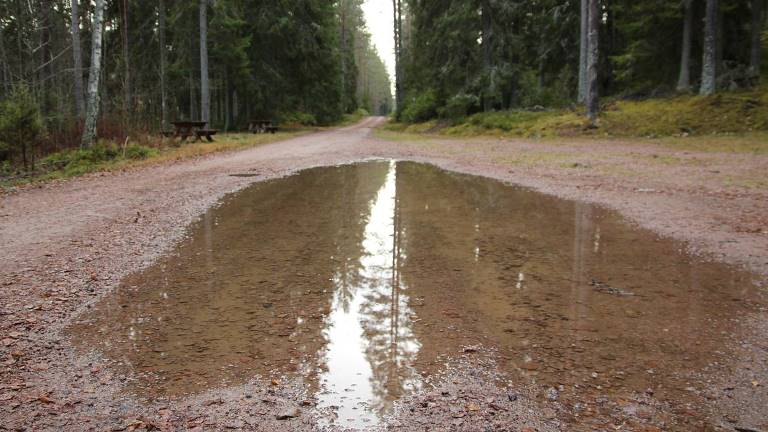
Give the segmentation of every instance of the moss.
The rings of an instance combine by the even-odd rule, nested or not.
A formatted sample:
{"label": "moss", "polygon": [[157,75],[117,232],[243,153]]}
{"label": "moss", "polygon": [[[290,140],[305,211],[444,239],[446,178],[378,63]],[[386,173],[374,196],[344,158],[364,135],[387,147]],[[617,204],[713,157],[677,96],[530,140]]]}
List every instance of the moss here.
{"label": "moss", "polygon": [[[617,100],[604,102],[602,113],[596,128],[590,127],[582,112],[573,110],[558,110],[534,112],[521,110],[475,114],[457,123],[442,125],[434,121],[409,125],[393,124],[386,126],[389,130],[413,133],[436,133],[452,136],[470,136],[485,135],[532,138],[589,137],[678,138],[733,134],[763,136],[768,132],[768,87],[764,86],[758,89],[722,93],[707,97],[687,95],[638,101]],[[754,151],[763,152],[767,144],[759,145],[755,139]]]}

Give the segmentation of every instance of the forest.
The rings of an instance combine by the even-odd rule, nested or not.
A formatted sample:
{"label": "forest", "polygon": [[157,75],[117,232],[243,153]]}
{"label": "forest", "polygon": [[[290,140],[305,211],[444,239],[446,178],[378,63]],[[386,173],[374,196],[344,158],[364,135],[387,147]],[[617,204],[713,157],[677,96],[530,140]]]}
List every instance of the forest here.
{"label": "forest", "polygon": [[202,120],[223,131],[242,130],[252,118],[266,118],[303,125],[328,125],[339,121],[343,115],[361,109],[374,114],[387,114],[391,108],[390,82],[384,65],[370,39],[362,14],[362,0],[293,0],[276,3],[247,0],[202,0],[198,2],[175,0],[1,0],[0,7],[0,162],[6,166],[33,165],[35,158],[63,149],[87,146],[99,139],[122,142],[129,136],[150,135],[166,128],[171,120]]}
{"label": "forest", "polygon": [[764,51],[768,34],[765,30],[765,0],[727,0],[639,1],[621,0],[521,1],[487,0],[458,1],[448,0],[420,1],[397,0],[396,29],[398,68],[397,81],[398,117],[407,122],[417,122],[435,118],[460,118],[468,114],[498,110],[559,108],[587,103],[590,117],[597,114],[599,96],[617,99],[639,99],[691,93],[708,95],[720,90],[747,89],[757,85],[761,74],[765,73]]}

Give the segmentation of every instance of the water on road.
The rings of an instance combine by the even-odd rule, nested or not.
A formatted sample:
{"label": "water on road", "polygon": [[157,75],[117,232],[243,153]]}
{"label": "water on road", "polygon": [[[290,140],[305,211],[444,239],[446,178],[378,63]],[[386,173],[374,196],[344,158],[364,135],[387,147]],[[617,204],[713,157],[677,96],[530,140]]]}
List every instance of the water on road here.
{"label": "water on road", "polygon": [[755,290],[750,274],[687,256],[679,244],[633,227],[614,213],[582,203],[563,200],[487,179],[447,172],[428,165],[407,162],[379,161],[310,170],[289,177],[260,183],[227,198],[200,218],[175,250],[144,271],[126,278],[118,291],[102,300],[70,329],[82,348],[97,348],[127,369],[133,390],[151,397],[175,397],[242,382],[257,377],[302,377],[318,406],[333,413],[325,422],[360,427],[376,424],[391,410],[393,402],[424,387],[424,378],[441,370],[445,358],[462,355],[466,347],[491,347],[501,369],[514,381],[552,387],[564,395],[597,391],[617,399],[653,388],[655,397],[695,407],[701,405],[689,388],[697,386],[699,374],[721,363],[724,348],[737,330],[732,318],[754,308]]}

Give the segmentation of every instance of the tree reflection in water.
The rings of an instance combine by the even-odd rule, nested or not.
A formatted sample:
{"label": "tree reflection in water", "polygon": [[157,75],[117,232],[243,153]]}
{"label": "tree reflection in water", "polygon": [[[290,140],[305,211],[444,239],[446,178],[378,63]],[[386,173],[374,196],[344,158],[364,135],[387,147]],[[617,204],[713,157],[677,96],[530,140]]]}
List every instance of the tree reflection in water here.
{"label": "tree reflection in water", "polygon": [[373,424],[391,407],[392,400],[421,386],[420,377],[413,365],[421,346],[412,329],[412,311],[408,304],[407,288],[401,284],[398,271],[401,258],[400,239],[403,234],[399,226],[397,191],[397,164],[390,161],[385,180],[370,207],[362,243],[362,253],[351,271],[345,259],[342,269],[334,277],[335,292],[331,312],[327,319],[324,335],[328,342],[325,357],[326,371],[320,375],[322,390],[319,396],[319,407],[337,406],[338,424],[349,426]]}

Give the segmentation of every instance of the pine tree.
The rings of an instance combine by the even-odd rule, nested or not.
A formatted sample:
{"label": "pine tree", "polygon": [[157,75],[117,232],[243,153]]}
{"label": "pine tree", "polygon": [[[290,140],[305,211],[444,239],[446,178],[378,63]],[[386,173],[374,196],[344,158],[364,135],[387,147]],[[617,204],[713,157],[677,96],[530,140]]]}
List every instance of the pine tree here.
{"label": "pine tree", "polygon": [[751,31],[750,69],[750,75],[755,78],[759,79],[761,68],[761,55],[762,47],[761,42],[763,25],[764,21],[763,15],[764,5],[764,0],[751,0],[751,15],[752,19],[750,31]]}
{"label": "pine tree", "polygon": [[587,115],[590,121],[594,123],[597,119],[599,108],[599,96],[598,92],[599,78],[599,32],[602,15],[599,0],[589,0],[588,39],[587,72],[587,89],[586,93]]}
{"label": "pine tree", "polygon": [[580,104],[586,102],[587,82],[587,59],[588,51],[589,5],[588,0],[581,0],[580,5],[580,41],[579,45],[580,53],[579,59],[578,84],[578,95],[577,100]]}
{"label": "pine tree", "polygon": [[80,35],[79,6],[79,0],[71,0],[71,31],[73,62],[73,72],[74,96],[77,116],[81,118],[85,116],[85,105],[84,92],[83,75],[82,56]]}
{"label": "pine tree", "polygon": [[702,75],[700,91],[700,95],[710,95],[716,92],[717,58],[717,41],[718,37],[717,33],[718,25],[717,19],[719,14],[719,9],[718,0],[706,0],[706,9],[705,28],[702,69]]}
{"label": "pine tree", "polygon": [[200,90],[201,94],[200,99],[201,106],[200,113],[201,121],[207,124],[210,119],[210,95],[208,61],[208,28],[207,30],[208,22],[207,14],[208,4],[208,0],[200,0],[199,5],[200,48]]}
{"label": "pine tree", "polygon": [[676,88],[678,92],[686,92],[690,90],[690,66],[693,25],[693,0],[683,0],[682,5],[684,18],[683,29],[683,34],[681,48],[681,52],[680,71],[678,81]]}

